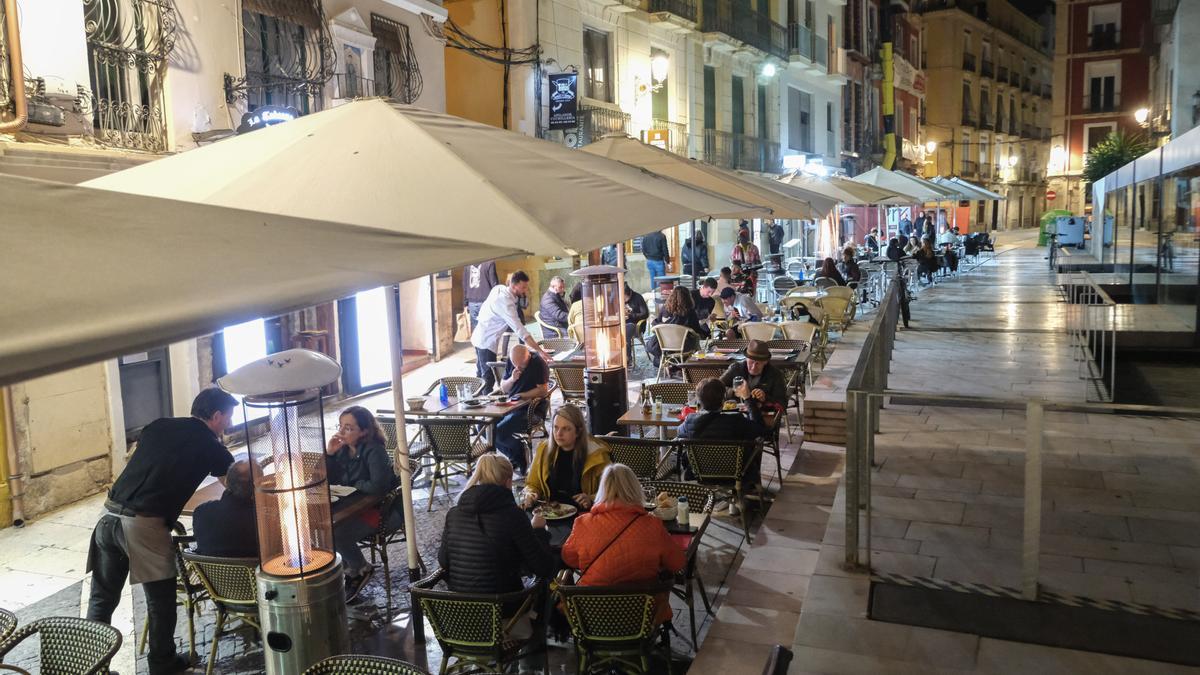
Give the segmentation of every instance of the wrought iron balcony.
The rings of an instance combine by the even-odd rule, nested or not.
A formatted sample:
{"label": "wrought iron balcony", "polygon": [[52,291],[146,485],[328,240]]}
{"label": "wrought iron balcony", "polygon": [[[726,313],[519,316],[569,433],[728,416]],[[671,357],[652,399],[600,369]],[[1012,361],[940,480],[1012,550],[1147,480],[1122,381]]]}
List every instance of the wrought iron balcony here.
{"label": "wrought iron balcony", "polygon": [[666,149],[673,153],[684,157],[688,156],[688,133],[686,124],[654,118],[651,123],[652,128],[657,129],[665,129],[669,131],[669,140]]}
{"label": "wrought iron balcony", "polygon": [[1038,137],[1037,133],[1033,125],[1029,124],[1023,124],[1022,127],[1022,131],[1021,136],[1024,138],[1033,139]]}
{"label": "wrought iron balcony", "polygon": [[631,116],[627,113],[609,108],[582,104],[579,108],[580,144],[582,145],[597,141],[606,134],[629,134]]}
{"label": "wrought iron balcony", "polygon": [[1008,130],[1008,134],[1012,136],[1019,136],[1019,127],[1018,123],[1014,120],[1010,120]]}
{"label": "wrought iron balcony", "polygon": [[1018,87],[1020,82],[1020,72],[1018,68],[1014,68],[1010,71],[1009,84],[1014,87]]}
{"label": "wrought iron balcony", "polygon": [[971,160],[963,159],[961,162],[961,171],[964,175],[971,176],[975,176],[977,172],[978,166],[977,162]]}
{"label": "wrought iron balcony", "polygon": [[1120,92],[1111,92],[1106,95],[1102,95],[1098,97],[1093,97],[1089,94],[1085,94],[1083,101],[1083,106],[1084,112],[1090,113],[1113,112],[1117,111],[1120,106]]}
{"label": "wrought iron balcony", "polygon": [[1020,87],[1023,92],[1030,92],[1031,88],[1031,84],[1029,79],[1026,75],[1021,78],[1021,87]]}
{"label": "wrought iron balcony", "polygon": [[976,68],[976,58],[974,54],[968,52],[964,52],[963,57],[963,69],[970,72],[975,72]]}
{"label": "wrought iron balcony", "polygon": [[701,16],[701,31],[707,33],[720,33],[764,52],[785,60],[788,55],[787,32],[783,26],[771,20],[769,15],[738,6],[731,0],[703,0]]}
{"label": "wrought iron balcony", "polygon": [[993,121],[990,117],[985,114],[980,121],[980,127],[987,130],[994,130],[995,127]]}
{"label": "wrought iron balcony", "polygon": [[1052,99],[1052,87],[1050,83],[1043,83],[1041,86],[1041,97],[1045,99]]}
{"label": "wrought iron balcony", "polygon": [[706,128],[704,135],[704,162],[724,168],[768,173],[779,172],[782,168],[779,144],[765,139]]}
{"label": "wrought iron balcony", "polygon": [[351,75],[344,73],[335,73],[335,94],[334,98],[343,99],[366,98],[375,97],[374,81],[363,77]]}
{"label": "wrought iron balcony", "polygon": [[648,11],[652,13],[669,13],[694,23],[698,20],[698,9],[696,0],[648,0]]}
{"label": "wrought iron balcony", "polygon": [[980,65],[980,74],[985,77],[993,77],[994,72],[992,60],[982,59]]}
{"label": "wrought iron balcony", "polygon": [[788,25],[789,52],[794,55],[798,55],[811,61],[813,58],[813,34],[810,28],[802,24],[792,23]]}
{"label": "wrought iron balcony", "polygon": [[1114,50],[1120,48],[1121,36],[1121,31],[1115,28],[1104,28],[1100,26],[1093,26],[1091,31],[1088,35],[1088,47],[1090,51],[1097,51]]}

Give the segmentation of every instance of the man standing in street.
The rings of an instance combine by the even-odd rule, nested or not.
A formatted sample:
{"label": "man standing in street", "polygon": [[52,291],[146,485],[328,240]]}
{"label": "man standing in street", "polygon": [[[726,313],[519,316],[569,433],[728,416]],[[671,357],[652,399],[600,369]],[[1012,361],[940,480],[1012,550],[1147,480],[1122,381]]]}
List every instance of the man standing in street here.
{"label": "man standing in street", "polygon": [[463,277],[464,300],[470,317],[472,331],[477,325],[480,308],[490,292],[499,282],[494,261],[488,261],[475,265],[464,266]]}
{"label": "man standing in street", "polygon": [[234,459],[219,438],[230,426],[237,400],[224,391],[212,388],[201,391],[192,404],[191,418],[161,418],[144,428],[135,452],[107,495],[105,511],[94,529],[89,550],[87,568],[92,574],[87,619],[109,623],[119,602],[127,575],[131,584],[143,586],[148,614],[149,672],[154,675],[182,672],[190,666],[187,657],[175,652],[176,596],[176,566],[171,530],[186,503],[206,476],[216,476],[222,481]]}
{"label": "man standing in street", "polygon": [[519,270],[510,275],[508,285],[497,286],[492,289],[480,308],[477,327],[472,333],[471,340],[476,352],[477,375],[485,381],[484,393],[491,392],[495,384],[495,377],[487,363],[497,361],[497,352],[501,336],[507,331],[512,331],[532,350],[548,361],[549,357],[525,327],[518,314],[519,298],[528,295],[529,277],[524,271]]}
{"label": "man standing in street", "polygon": [[567,333],[569,307],[564,299],[565,291],[565,280],[559,276],[553,276],[550,281],[548,289],[542,296],[539,309],[542,321],[551,326],[560,330],[560,336],[565,337]]}
{"label": "man standing in street", "polygon": [[667,239],[661,231],[656,231],[642,237],[642,252],[646,260],[646,264],[650,280],[650,290],[655,291],[657,287],[657,278],[665,275],[666,264],[670,261]]}
{"label": "man standing in street", "polygon": [[769,227],[768,234],[768,239],[769,253],[773,255],[780,253],[781,248],[785,234],[784,228],[776,221],[772,221]]}

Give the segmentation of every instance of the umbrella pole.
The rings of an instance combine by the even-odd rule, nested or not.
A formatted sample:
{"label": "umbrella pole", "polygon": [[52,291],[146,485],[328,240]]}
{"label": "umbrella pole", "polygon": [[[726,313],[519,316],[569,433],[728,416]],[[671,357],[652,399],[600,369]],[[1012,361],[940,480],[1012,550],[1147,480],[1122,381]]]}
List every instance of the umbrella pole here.
{"label": "umbrella pole", "polygon": [[[401,336],[401,322],[399,312],[399,285],[390,285],[388,291],[387,314],[390,354],[391,352],[393,406],[395,417],[397,445],[395,456],[395,467],[400,474],[410,590],[420,578],[419,559],[416,543],[416,529],[412,495],[412,479],[405,416],[405,398],[402,381],[403,363]],[[410,596],[410,608],[414,629],[414,638],[419,644],[425,641],[423,623],[418,603]]]}
{"label": "umbrella pole", "polygon": [[693,219],[690,223],[690,237],[689,241],[691,266],[690,273],[692,290],[697,289],[697,279],[698,271],[696,255],[696,220]]}

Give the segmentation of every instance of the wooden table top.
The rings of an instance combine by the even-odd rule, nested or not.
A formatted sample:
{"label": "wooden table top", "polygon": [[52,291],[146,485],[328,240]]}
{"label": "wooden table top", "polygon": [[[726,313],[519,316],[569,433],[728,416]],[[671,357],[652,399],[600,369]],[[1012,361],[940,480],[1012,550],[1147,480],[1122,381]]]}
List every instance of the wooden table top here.
{"label": "wooden table top", "polygon": [[681,422],[679,415],[683,406],[677,405],[664,405],[661,413],[657,415],[644,413],[642,407],[638,405],[632,407],[618,419],[617,424],[624,426],[639,426],[672,427],[678,426]]}
{"label": "wooden table top", "polygon": [[[357,491],[350,495],[340,498],[332,504],[332,518],[334,526],[377,504],[382,500],[382,496],[370,495]],[[219,481],[214,481],[198,489],[185,505],[181,515],[190,517],[199,505],[212,500],[220,499],[225,490],[225,486]]]}
{"label": "wooden table top", "polygon": [[508,401],[496,402],[492,401],[478,407],[463,406],[452,399],[452,404],[434,414],[442,416],[501,418],[514,411],[519,410],[529,405],[530,400],[526,399],[513,402]]}
{"label": "wooden table top", "polygon": [[[740,354],[721,354],[714,356],[701,356],[697,353],[692,355],[689,359],[679,366],[684,368],[701,366],[728,365],[744,360],[744,356]],[[774,366],[784,368],[807,362],[810,356],[810,351],[807,347],[793,351],[789,356],[773,355],[770,363]]]}

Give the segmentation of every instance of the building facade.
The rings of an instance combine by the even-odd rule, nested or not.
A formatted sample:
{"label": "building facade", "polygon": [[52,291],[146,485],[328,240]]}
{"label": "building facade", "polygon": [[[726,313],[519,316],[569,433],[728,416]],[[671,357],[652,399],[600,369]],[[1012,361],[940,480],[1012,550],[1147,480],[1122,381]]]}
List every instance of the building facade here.
{"label": "building facade", "polygon": [[[437,111],[445,108],[443,48],[435,26],[446,18],[442,7],[425,0],[261,0],[18,0],[21,52],[13,51],[10,36],[0,29],[0,173],[77,183],[234,135],[246,114],[267,105],[289,107],[303,115],[341,104],[355,97],[381,95]],[[3,413],[15,446],[16,466],[0,466],[4,475],[21,476],[27,518],[104,489],[120,469],[142,426],[160,416],[187,416],[193,395],[227,371],[270,352],[302,345],[323,351],[342,362],[347,377],[330,393],[354,393],[390,382],[382,289],[279,317],[265,317],[207,336],[10,386],[12,409]],[[444,281],[428,278],[402,284],[405,347],[423,355],[437,352],[442,337],[450,342],[449,290]],[[30,121],[22,126],[12,119],[19,88],[12,73],[23,73]],[[8,505],[7,482],[0,489],[0,504]],[[0,511],[0,527],[13,516]],[[446,307],[435,325],[436,305]]]}
{"label": "building facade", "polygon": [[1058,196],[1051,207],[1067,209],[1075,213],[1084,213],[1092,199],[1080,177],[1088,151],[1111,133],[1118,132],[1134,135],[1146,135],[1135,114],[1139,109],[1151,109],[1151,83],[1150,54],[1153,44],[1151,25],[1151,2],[1126,0],[1101,2],[1078,0],[1060,1],[1057,6],[1052,141],[1052,153],[1048,167],[1050,187]]}
{"label": "building facade", "polygon": [[1161,142],[1179,137],[1200,123],[1200,52],[1189,48],[1200,40],[1200,3],[1195,0],[1156,0],[1152,6],[1153,34],[1157,47],[1151,57],[1151,97],[1147,118],[1143,124],[1154,139]]}

